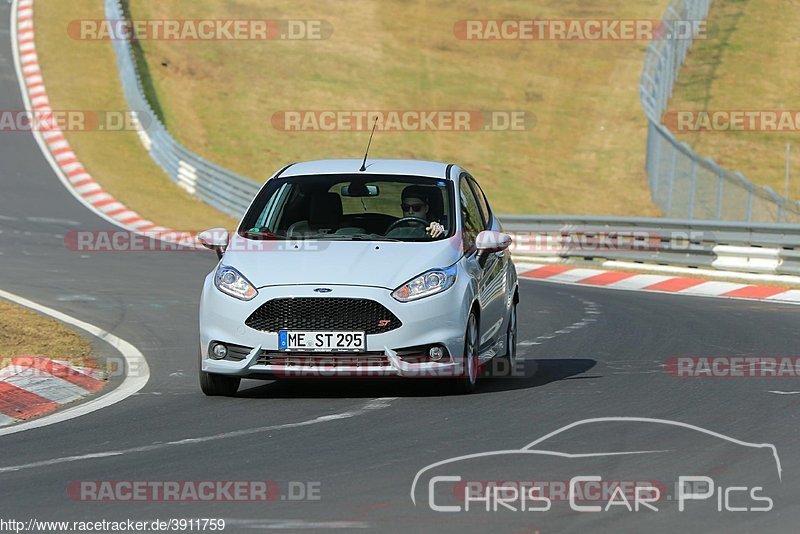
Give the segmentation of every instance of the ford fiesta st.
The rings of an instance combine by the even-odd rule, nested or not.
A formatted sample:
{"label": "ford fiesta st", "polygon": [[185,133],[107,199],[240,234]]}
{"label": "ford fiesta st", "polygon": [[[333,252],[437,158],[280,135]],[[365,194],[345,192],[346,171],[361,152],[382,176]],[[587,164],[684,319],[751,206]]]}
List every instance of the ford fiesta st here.
{"label": "ford fiesta st", "polygon": [[512,238],[503,232],[481,188],[472,176],[457,165],[413,160],[372,160],[366,166],[356,159],[315,161],[288,165],[269,179],[255,197],[234,234],[218,228],[197,236],[202,245],[217,251],[221,261],[206,278],[200,303],[200,385],[206,395],[234,395],[242,378],[273,379],[292,377],[363,376],[441,377],[462,392],[473,392],[481,367],[497,356],[512,365],[516,356],[518,281],[508,248]]}

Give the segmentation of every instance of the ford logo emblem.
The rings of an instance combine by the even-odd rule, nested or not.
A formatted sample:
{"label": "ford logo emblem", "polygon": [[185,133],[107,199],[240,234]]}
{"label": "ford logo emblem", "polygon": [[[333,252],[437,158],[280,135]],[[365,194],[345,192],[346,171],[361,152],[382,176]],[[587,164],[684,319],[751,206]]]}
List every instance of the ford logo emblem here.
{"label": "ford logo emblem", "polygon": [[333,290],[329,288],[317,288],[313,290],[315,291],[313,292],[322,293],[329,293]]}

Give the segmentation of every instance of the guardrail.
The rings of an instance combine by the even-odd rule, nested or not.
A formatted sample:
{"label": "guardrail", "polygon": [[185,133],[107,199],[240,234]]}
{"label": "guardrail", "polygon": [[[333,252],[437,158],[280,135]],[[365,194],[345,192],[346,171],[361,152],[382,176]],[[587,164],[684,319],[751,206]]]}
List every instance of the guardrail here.
{"label": "guardrail", "polygon": [[721,270],[756,273],[800,275],[800,229],[798,225],[686,220],[682,219],[509,215],[499,215],[505,230],[513,234],[512,254],[517,258],[534,260],[544,258],[595,260],[613,260],[662,265],[711,268]]}
{"label": "guardrail", "polygon": [[[711,0],[673,0],[664,18],[665,35],[649,45],[640,85],[642,104],[649,121],[647,151],[647,171],[654,200],[668,216],[692,219],[800,222],[800,203],[782,198],[770,189],[752,184],[743,175],[725,170],[711,160],[695,154],[689,146],[678,141],[660,122],[672,92],[673,86],[692,41],[672,34],[678,22],[703,20],[707,15]],[[112,40],[125,96],[135,116],[139,135],[151,156],[178,185],[212,206],[236,218],[242,215],[260,186],[256,182],[221,167],[186,149],[171,136],[148,101],[136,64],[135,52],[129,40]],[[104,0],[107,20],[119,20],[127,18],[121,0]]]}
{"label": "guardrail", "polygon": [[640,84],[641,103],[649,122],[648,131],[646,170],[653,200],[667,217],[694,219],[800,223],[800,203],[782,197],[770,188],[753,184],[742,174],[724,169],[712,160],[696,154],[690,146],[677,140],[669,130],[662,125],[662,119],[673,91],[673,87],[693,40],[677,31],[679,26],[688,22],[701,21],[707,17],[711,0],[672,0],[663,18],[665,34],[651,43],[648,49]]}
{"label": "guardrail", "polygon": [[[131,42],[125,39],[111,40],[115,53],[123,88],[129,107],[132,111],[140,138],[151,156],[173,181],[193,195],[221,211],[238,219],[244,212],[260,187],[260,184],[219,166],[188,150],[175,140],[169,133],[154,111],[147,99],[136,64],[136,60]],[[105,0],[105,17],[110,20],[124,20],[126,16],[120,0]]]}

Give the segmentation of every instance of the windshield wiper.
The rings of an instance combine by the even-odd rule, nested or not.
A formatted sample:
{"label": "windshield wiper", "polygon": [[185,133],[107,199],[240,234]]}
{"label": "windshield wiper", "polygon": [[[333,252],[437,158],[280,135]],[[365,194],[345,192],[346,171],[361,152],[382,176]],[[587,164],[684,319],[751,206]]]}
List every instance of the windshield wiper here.
{"label": "windshield wiper", "polygon": [[272,232],[252,229],[246,230],[241,234],[246,238],[266,240],[282,240],[286,239],[286,238],[273,233]]}
{"label": "windshield wiper", "polygon": [[323,234],[317,239],[328,240],[337,240],[360,241],[376,241],[399,242],[402,240],[371,234]]}

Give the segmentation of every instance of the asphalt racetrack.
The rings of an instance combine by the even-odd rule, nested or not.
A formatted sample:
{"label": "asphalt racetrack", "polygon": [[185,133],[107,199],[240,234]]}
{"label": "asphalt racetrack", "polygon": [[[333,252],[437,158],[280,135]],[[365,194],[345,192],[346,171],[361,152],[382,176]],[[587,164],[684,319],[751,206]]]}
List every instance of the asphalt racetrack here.
{"label": "asphalt racetrack", "polygon": [[[476,395],[448,395],[434,380],[244,381],[237,398],[208,398],[199,391],[197,311],[202,279],[217,264],[213,252],[77,254],[64,246],[63,235],[72,230],[109,230],[115,228],[86,209],[63,188],[29,133],[3,133],[0,143],[0,287],[93,324],[135,344],[145,355],[152,375],[145,389],[121,403],[67,422],[0,437],[0,512],[18,520],[90,521],[223,518],[226,532],[251,532],[264,529],[321,530],[331,528],[388,532],[786,532],[795,530],[800,518],[800,440],[796,411],[800,405],[796,378],[680,378],[665,372],[664,363],[673,356],[797,356],[799,306],[641,293],[521,281],[520,332],[521,377],[483,379]],[[419,471],[436,462],[474,453],[517,450],[569,424],[595,418],[610,418],[577,426],[540,443],[537,448],[562,454],[500,455],[435,468],[436,474],[471,480],[547,480],[551,489],[578,476],[599,476],[606,481],[659,481],[664,494],[654,510],[616,505],[600,512],[575,511],[565,497],[552,493],[548,510],[519,510],[519,499],[487,511],[483,502],[474,500],[469,510],[435,511],[431,500],[459,508],[456,485],[430,485],[429,470],[421,475],[412,501],[412,485]],[[74,490],[81,481],[247,481],[272,480],[277,491],[269,501],[164,502],[153,499],[101,502],[84,499]],[[0,3],[0,109],[22,109],[8,33],[9,5]],[[709,476],[716,485],[709,498],[688,500],[679,511],[674,484],[682,476]],[[622,417],[657,419],[693,425],[736,441],[664,422],[609,419]],[[578,505],[605,505],[608,499],[589,497]],[[769,449],[741,444],[773,444],[781,467]],[[770,511],[751,510],[768,504],[752,496],[769,496]]]}

